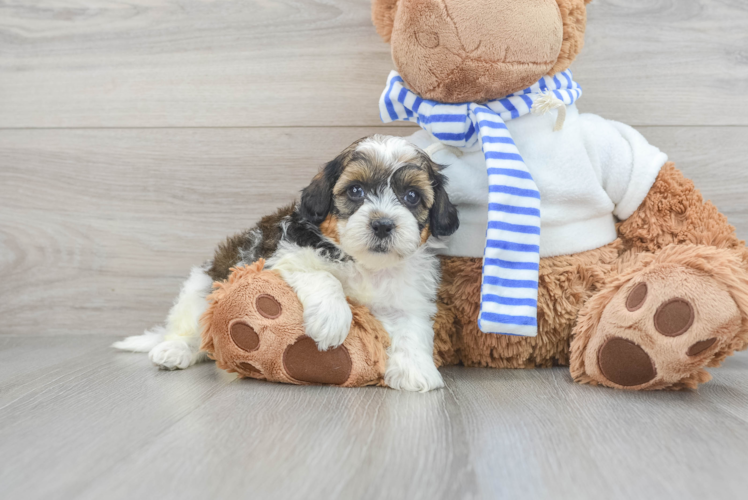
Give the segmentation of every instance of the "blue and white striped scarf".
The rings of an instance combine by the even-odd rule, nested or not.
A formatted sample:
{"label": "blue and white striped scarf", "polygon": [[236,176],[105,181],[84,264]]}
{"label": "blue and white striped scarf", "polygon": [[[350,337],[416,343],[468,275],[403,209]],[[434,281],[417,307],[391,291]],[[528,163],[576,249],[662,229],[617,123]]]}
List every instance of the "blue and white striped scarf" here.
{"label": "blue and white striped scarf", "polygon": [[537,306],[540,230],[540,193],[504,122],[530,113],[537,99],[553,96],[567,105],[573,104],[582,94],[580,86],[574,82],[570,71],[543,78],[531,87],[503,98],[483,103],[446,104],[423,99],[405,87],[403,80],[397,72],[391,71],[387,86],[380,100],[380,115],[384,123],[400,120],[415,122],[445,145],[461,148],[471,148],[480,142],[485,157],[489,184],[488,226],[484,253],[479,328],[485,333],[530,336],[537,335]]}

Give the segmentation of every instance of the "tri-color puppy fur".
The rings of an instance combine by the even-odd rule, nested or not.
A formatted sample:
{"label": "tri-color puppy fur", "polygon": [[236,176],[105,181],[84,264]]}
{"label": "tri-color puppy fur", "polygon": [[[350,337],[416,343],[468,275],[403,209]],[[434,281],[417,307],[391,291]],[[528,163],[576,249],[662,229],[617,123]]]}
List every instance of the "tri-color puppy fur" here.
{"label": "tri-color puppy fur", "polygon": [[436,312],[435,298],[439,281],[439,265],[433,249],[440,245],[436,237],[452,235],[458,228],[457,211],[448,198],[440,168],[423,152],[402,138],[376,135],[356,142],[325,166],[302,193],[301,201],[264,218],[252,229],[229,238],[219,246],[212,260],[192,272],[168,317],[166,327],[139,337],[131,337],[115,346],[130,350],[149,350],[152,361],[162,369],[186,368],[204,357],[199,353],[199,318],[207,306],[205,300],[213,281],[226,280],[232,267],[252,263],[261,257],[267,260],[266,268],[275,269],[294,290],[303,305],[306,332],[322,351],[340,345],[346,338],[352,319],[346,296],[367,306],[392,337],[384,382],[396,389],[424,391],[443,386],[443,381],[433,362],[433,317]]}

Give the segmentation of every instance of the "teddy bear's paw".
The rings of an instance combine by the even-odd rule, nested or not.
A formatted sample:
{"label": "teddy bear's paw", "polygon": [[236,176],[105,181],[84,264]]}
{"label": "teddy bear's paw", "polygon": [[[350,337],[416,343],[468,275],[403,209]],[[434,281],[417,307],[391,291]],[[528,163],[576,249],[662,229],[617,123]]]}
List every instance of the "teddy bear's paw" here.
{"label": "teddy bear's paw", "polygon": [[345,312],[338,315],[346,319],[348,330],[337,346],[327,346],[328,350],[320,350],[318,342],[305,331],[305,311],[293,290],[274,272],[239,269],[233,276],[233,280],[220,285],[203,317],[202,347],[215,360],[218,367],[237,374],[241,377],[293,384],[317,384],[347,386],[382,384],[387,343],[381,326],[364,307],[345,304]]}
{"label": "teddy bear's paw", "polygon": [[598,327],[589,340],[584,357],[585,370],[592,380],[611,387],[630,389],[674,389],[693,388],[710,378],[704,368],[726,347],[733,341],[741,326],[741,314],[731,295],[712,277],[688,268],[672,265],[662,265],[643,273],[622,287],[603,311]]}
{"label": "teddy bear's paw", "polygon": [[321,352],[315,340],[303,334],[296,328],[288,329],[288,325],[273,325],[272,320],[280,317],[283,308],[277,300],[266,294],[257,299],[257,310],[264,320],[257,324],[249,317],[245,316],[231,322],[229,328],[230,349],[237,353],[231,363],[231,369],[244,377],[301,383],[343,385],[348,381],[352,370],[352,362],[347,348],[342,345]]}
{"label": "teddy bear's paw", "polygon": [[[232,324],[230,331],[230,337],[234,346],[247,352],[243,357],[238,357],[233,363],[233,370],[245,377],[266,379],[265,372],[272,380],[331,385],[343,385],[348,381],[352,370],[352,362],[347,348],[343,346],[321,352],[314,340],[303,335],[289,344],[287,339],[280,338],[276,335],[264,335],[265,342],[272,345],[267,345],[264,354],[258,351],[260,347],[260,336],[245,318]],[[283,379],[290,376],[290,380]]]}
{"label": "teddy bear's paw", "polygon": [[[297,337],[287,331],[272,331],[266,328],[262,330],[264,334],[258,333],[247,317],[233,321],[229,329],[229,336],[232,346],[224,346],[224,352],[230,349],[244,351],[233,357],[228,368],[244,377],[291,383],[333,385],[346,385],[354,371],[354,362],[346,345],[341,345],[321,352],[316,342],[310,337],[303,334]],[[361,351],[359,345],[354,351]],[[355,343],[353,338],[349,343]]]}

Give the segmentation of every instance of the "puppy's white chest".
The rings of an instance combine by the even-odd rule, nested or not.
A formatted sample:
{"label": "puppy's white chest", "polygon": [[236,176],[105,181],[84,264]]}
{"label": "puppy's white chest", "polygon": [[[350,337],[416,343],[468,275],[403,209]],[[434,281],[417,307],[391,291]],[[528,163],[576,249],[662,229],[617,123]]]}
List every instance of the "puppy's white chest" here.
{"label": "puppy's white chest", "polygon": [[344,283],[344,288],[347,296],[356,301],[370,308],[384,302],[389,301],[385,298],[393,292],[393,278],[390,270],[375,272],[358,271],[347,277],[347,283]]}
{"label": "puppy's white chest", "polygon": [[365,306],[377,317],[384,315],[399,315],[405,312],[411,314],[419,314],[423,308],[429,304],[433,304],[435,293],[435,286],[430,286],[407,265],[402,268],[393,268],[377,271],[358,270],[348,277],[347,283],[344,283],[344,289],[348,297]]}

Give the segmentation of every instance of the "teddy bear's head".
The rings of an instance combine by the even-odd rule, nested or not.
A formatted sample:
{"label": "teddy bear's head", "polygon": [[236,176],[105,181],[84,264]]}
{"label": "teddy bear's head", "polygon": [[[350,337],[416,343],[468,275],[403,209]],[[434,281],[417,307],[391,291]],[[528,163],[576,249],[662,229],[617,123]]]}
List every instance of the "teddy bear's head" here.
{"label": "teddy bear's head", "polygon": [[592,0],[373,0],[372,18],[379,34],[391,44],[394,63],[408,87],[424,98],[447,103],[482,102],[502,97],[530,86],[544,76],[566,70],[582,48],[586,23],[586,4]]}

